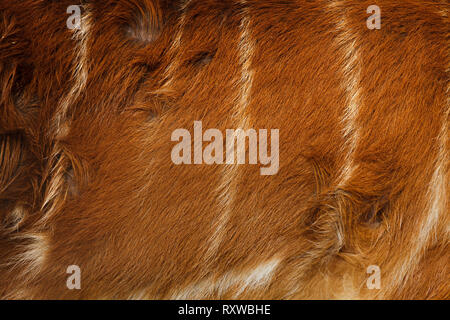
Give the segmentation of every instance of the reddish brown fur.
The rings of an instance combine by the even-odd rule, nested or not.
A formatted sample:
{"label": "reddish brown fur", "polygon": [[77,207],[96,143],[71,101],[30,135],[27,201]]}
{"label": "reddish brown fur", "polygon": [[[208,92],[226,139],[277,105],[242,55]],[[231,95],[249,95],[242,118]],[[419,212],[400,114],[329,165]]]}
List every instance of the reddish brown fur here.
{"label": "reddish brown fur", "polygon": [[[0,298],[13,298],[219,298],[307,299],[312,298],[449,299],[449,128],[449,6],[447,1],[385,0],[368,1],[180,0],[83,1],[83,20],[89,27],[85,38],[66,29],[66,9],[73,1],[28,0],[0,2]],[[280,171],[274,176],[260,176],[258,166],[190,165],[176,166],[170,161],[171,133],[178,128],[191,128],[195,120],[202,120],[205,128],[280,128]],[[237,279],[274,258],[280,260],[268,284],[245,288]],[[381,290],[366,289],[367,266],[379,265],[383,273]],[[82,271],[82,290],[66,289],[67,266],[79,265]],[[382,29],[368,30],[366,7],[375,4],[382,9]],[[358,108],[354,117],[344,118],[353,101]],[[345,166],[352,169],[345,179]]]}

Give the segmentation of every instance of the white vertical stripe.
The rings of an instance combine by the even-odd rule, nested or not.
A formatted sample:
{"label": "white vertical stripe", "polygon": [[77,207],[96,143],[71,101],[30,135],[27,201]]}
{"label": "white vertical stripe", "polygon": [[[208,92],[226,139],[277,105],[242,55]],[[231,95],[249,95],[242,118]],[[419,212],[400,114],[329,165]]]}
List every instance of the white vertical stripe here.
{"label": "white vertical stripe", "polygon": [[[358,127],[357,120],[360,107],[362,103],[360,82],[361,78],[360,53],[357,49],[356,39],[357,33],[349,25],[346,17],[343,13],[336,25],[337,32],[336,41],[337,46],[341,49],[345,62],[342,71],[344,77],[343,88],[347,94],[347,106],[342,120],[343,126],[343,136],[346,142],[345,146],[346,152],[345,162],[340,172],[338,188],[344,186],[351,177],[356,167],[354,160],[354,153],[357,146],[360,135],[360,131]],[[332,10],[337,7],[337,2],[333,2],[328,5],[328,10]]]}
{"label": "white vertical stripe", "polygon": [[[239,47],[241,74],[240,81],[237,83],[240,87],[238,100],[231,116],[232,122],[237,124],[237,129],[243,129],[248,128],[250,120],[246,111],[250,102],[250,97],[253,79],[253,72],[251,69],[251,61],[254,50],[254,45],[250,33],[250,22],[248,9],[243,9],[243,17],[240,26],[241,33]],[[222,180],[217,189],[219,202],[219,211],[223,212],[213,226],[213,233],[210,240],[210,246],[206,256],[209,258],[216,254],[224,236],[225,228],[230,218],[232,208],[235,202],[237,191],[237,184],[238,166],[235,162],[234,164],[226,165],[223,172]],[[240,2],[245,5],[245,1]]]}

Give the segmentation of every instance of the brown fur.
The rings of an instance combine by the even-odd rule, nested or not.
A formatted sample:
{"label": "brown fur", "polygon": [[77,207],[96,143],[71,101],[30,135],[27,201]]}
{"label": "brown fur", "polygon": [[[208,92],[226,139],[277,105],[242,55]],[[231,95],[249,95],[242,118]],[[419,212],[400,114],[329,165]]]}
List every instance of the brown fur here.
{"label": "brown fur", "polygon": [[[159,299],[184,298],[345,299],[449,299],[450,291],[448,280],[450,175],[449,168],[449,6],[447,1],[378,1],[175,0],[82,1],[82,30],[73,32],[66,28],[66,9],[74,1],[24,0],[18,1],[0,0],[0,297],[5,299],[36,298],[140,298]],[[171,133],[178,128],[190,128],[197,119],[207,128],[280,128],[280,170],[275,176],[261,176],[256,166],[204,165],[176,166],[170,161]],[[375,4],[382,9],[382,26],[379,31],[366,28],[367,6]],[[82,271],[82,290],[67,290],[67,266],[78,265]],[[366,268],[371,265],[381,266],[381,290],[366,289]],[[268,281],[248,286],[256,269],[275,265]]]}

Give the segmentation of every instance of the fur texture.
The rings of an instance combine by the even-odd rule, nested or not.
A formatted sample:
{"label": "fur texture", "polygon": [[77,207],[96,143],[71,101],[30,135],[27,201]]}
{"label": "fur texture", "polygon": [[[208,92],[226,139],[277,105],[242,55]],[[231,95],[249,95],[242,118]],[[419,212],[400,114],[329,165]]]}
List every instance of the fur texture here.
{"label": "fur texture", "polygon": [[[449,299],[449,198],[450,22],[448,1],[341,0],[319,1],[293,0],[139,0],[81,1],[82,17],[80,30],[66,29],[66,8],[75,1],[25,0],[0,0],[0,297],[4,299],[70,298],[157,299],[193,298],[198,299],[346,299]],[[259,169],[252,165],[176,166],[171,162],[171,133],[178,128],[189,128],[199,119],[207,128],[280,128],[280,170],[275,176],[260,176]],[[68,290],[66,267],[77,264],[82,270],[82,290]],[[366,7],[375,4],[382,8],[381,30],[368,30]],[[380,290],[367,289],[367,266],[378,265],[382,271]]]}

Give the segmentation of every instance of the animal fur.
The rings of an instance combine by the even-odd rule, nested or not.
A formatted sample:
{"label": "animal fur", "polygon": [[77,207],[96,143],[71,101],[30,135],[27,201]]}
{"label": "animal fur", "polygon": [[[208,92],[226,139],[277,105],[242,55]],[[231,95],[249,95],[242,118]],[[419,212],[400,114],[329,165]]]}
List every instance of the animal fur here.
{"label": "animal fur", "polygon": [[[205,299],[449,299],[450,213],[449,120],[450,98],[450,22],[448,1],[352,0],[286,0],[139,0],[81,1],[81,30],[68,30],[66,8],[78,1],[22,0],[0,0],[0,297],[4,299],[171,299],[182,298]],[[258,167],[248,165],[176,166],[170,161],[171,133],[178,128],[189,128],[199,119],[209,128],[280,128],[280,171],[274,176],[260,176]],[[376,4],[382,9],[381,30],[368,30],[366,7]],[[66,267],[77,264],[82,271],[81,290],[68,290]],[[378,265],[382,273],[380,290],[369,290],[366,285],[369,265]]]}

